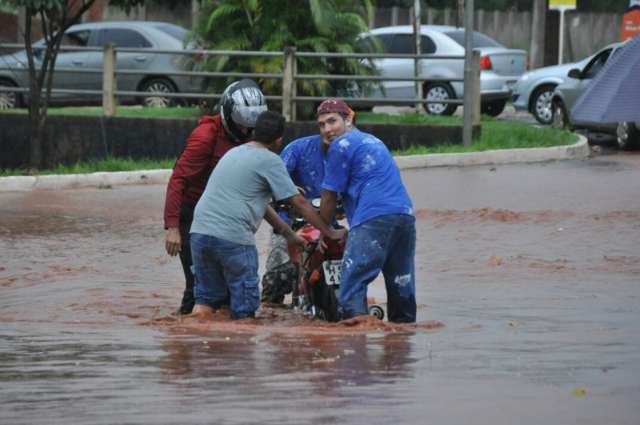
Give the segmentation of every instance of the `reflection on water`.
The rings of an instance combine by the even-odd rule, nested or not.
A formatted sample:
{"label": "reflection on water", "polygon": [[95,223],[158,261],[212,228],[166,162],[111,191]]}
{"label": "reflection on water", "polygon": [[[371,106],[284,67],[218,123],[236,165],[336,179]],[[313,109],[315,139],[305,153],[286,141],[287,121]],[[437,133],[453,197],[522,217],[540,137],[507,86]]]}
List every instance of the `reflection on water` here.
{"label": "reflection on water", "polygon": [[[412,375],[411,367],[415,360],[411,358],[411,333],[401,333],[372,336],[364,334],[347,337],[340,335],[283,336],[266,333],[261,335],[242,334],[193,337],[177,335],[162,342],[168,354],[160,364],[167,381],[187,397],[205,393],[223,407],[244,405],[244,409],[262,411],[273,419],[286,420],[284,409],[290,412],[290,422],[322,420],[331,422],[338,421],[342,412],[366,413],[367,403],[359,399],[364,395],[378,391],[386,396],[375,404],[402,404],[402,398],[387,393],[386,389],[395,386]],[[329,416],[324,409],[336,409]]]}
{"label": "reflection on water", "polygon": [[[267,333],[191,334],[160,334],[152,330],[146,334],[126,329],[106,332],[76,330],[55,336],[24,336],[19,328],[14,328],[0,337],[1,354],[0,379],[4,384],[0,394],[7,423],[52,423],[70,418],[80,423],[113,423],[101,415],[111,411],[131,415],[142,423],[158,422],[165,423],[198,423],[209,402],[213,417],[239,423],[313,423],[317,420],[339,424],[345,416],[366,414],[369,408],[394,407],[407,403],[401,393],[394,395],[386,390],[400,386],[414,375],[411,341],[415,336],[412,332],[385,334],[286,336]],[[382,398],[368,396],[385,394]]]}

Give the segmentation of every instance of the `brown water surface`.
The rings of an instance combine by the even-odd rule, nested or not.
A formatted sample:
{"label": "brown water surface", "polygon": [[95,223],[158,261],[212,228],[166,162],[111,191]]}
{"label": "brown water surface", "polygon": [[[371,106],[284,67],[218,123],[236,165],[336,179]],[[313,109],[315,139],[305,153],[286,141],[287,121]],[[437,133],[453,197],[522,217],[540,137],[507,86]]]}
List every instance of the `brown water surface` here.
{"label": "brown water surface", "polygon": [[[165,187],[143,186],[0,194],[0,424],[214,423],[239,424],[373,423],[638,424],[640,406],[640,155],[616,155],[584,161],[492,167],[446,168],[410,171],[403,174],[415,204],[418,230],[417,262],[418,325],[398,326],[372,321],[352,326],[314,322],[287,309],[264,305],[257,319],[233,322],[221,313],[209,324],[197,323],[174,316],[182,286],[179,262],[163,253],[162,209]],[[257,234],[262,266],[267,252],[268,231],[264,225]],[[384,303],[383,283],[374,281],[368,295]]]}

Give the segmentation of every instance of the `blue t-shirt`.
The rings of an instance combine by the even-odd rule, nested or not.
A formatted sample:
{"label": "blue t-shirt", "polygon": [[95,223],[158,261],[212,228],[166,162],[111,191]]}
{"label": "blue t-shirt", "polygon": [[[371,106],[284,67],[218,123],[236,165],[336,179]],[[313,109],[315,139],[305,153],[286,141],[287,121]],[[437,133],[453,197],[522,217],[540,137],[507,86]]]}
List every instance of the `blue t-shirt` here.
{"label": "blue t-shirt", "polygon": [[325,165],[325,177],[321,188],[342,194],[343,203],[349,224],[351,228],[379,216],[393,214],[414,215],[412,203],[402,182],[399,170],[393,158],[384,143],[373,135],[352,129],[334,140],[329,148]]}
{"label": "blue t-shirt", "polygon": [[284,163],[291,178],[296,185],[303,188],[305,192],[304,196],[308,199],[311,199],[320,197],[324,175],[324,164],[326,157],[322,150],[322,144],[320,135],[316,135],[299,138],[286,145],[280,155]]}

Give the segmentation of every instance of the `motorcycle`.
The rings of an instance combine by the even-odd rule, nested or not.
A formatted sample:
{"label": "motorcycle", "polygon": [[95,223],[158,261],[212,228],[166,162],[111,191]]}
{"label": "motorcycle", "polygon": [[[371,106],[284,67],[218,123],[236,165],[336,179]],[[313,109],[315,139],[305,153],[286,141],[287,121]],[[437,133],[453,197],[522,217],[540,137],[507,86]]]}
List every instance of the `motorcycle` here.
{"label": "motorcycle", "polygon": [[[302,238],[307,241],[307,247],[302,249],[296,245],[288,245],[289,256],[292,262],[298,269],[297,280],[293,285],[292,300],[292,307],[302,311],[312,317],[330,322],[336,322],[341,319],[338,307],[338,301],[340,294],[341,265],[345,247],[345,241],[333,241],[325,238],[323,242],[326,247],[322,250],[321,243],[322,233],[302,217],[289,210],[292,229]],[[386,314],[380,305],[372,304],[368,308],[370,314],[382,320]],[[320,206],[320,198],[311,200],[311,205],[318,211]],[[337,209],[337,217],[345,216],[340,204]]]}

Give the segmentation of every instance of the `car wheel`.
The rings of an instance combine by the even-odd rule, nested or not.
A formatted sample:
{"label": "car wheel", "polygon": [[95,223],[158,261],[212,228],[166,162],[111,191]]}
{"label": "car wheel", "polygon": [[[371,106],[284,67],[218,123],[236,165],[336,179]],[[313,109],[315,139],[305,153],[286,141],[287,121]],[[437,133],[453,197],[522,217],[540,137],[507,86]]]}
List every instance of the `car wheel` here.
{"label": "car wheel", "polygon": [[[11,109],[19,107],[21,104],[21,99],[20,94],[16,92],[0,91],[0,110],[5,109]],[[16,87],[18,86],[11,81],[7,80],[2,79],[4,80],[0,80],[0,87]]]}
{"label": "car wheel", "polygon": [[481,104],[481,113],[494,117],[500,115],[504,110],[506,106],[506,100],[495,100]]}
{"label": "car wheel", "polygon": [[[429,101],[436,100],[454,100],[455,98],[453,90],[449,84],[445,83],[430,83],[425,86],[424,94],[425,100]],[[457,108],[457,104],[437,103],[425,103],[425,108],[428,113],[432,115],[452,115]]]}
{"label": "car wheel", "polygon": [[161,96],[162,94],[178,92],[171,81],[163,78],[154,78],[143,83],[139,91],[141,91],[152,94],[143,98],[143,105],[147,107],[165,108],[176,104],[176,98]]}
{"label": "car wheel", "polygon": [[619,148],[624,150],[631,149],[637,147],[640,143],[640,131],[634,123],[628,122],[621,122],[617,124],[616,133],[616,138]]}
{"label": "car wheel", "polygon": [[552,127],[558,129],[568,129],[569,126],[567,113],[565,108],[562,102],[558,101],[553,104]]}
{"label": "car wheel", "polygon": [[531,110],[534,117],[540,124],[548,125],[552,123],[553,113],[551,100],[555,85],[543,85],[535,90],[531,98]]}

